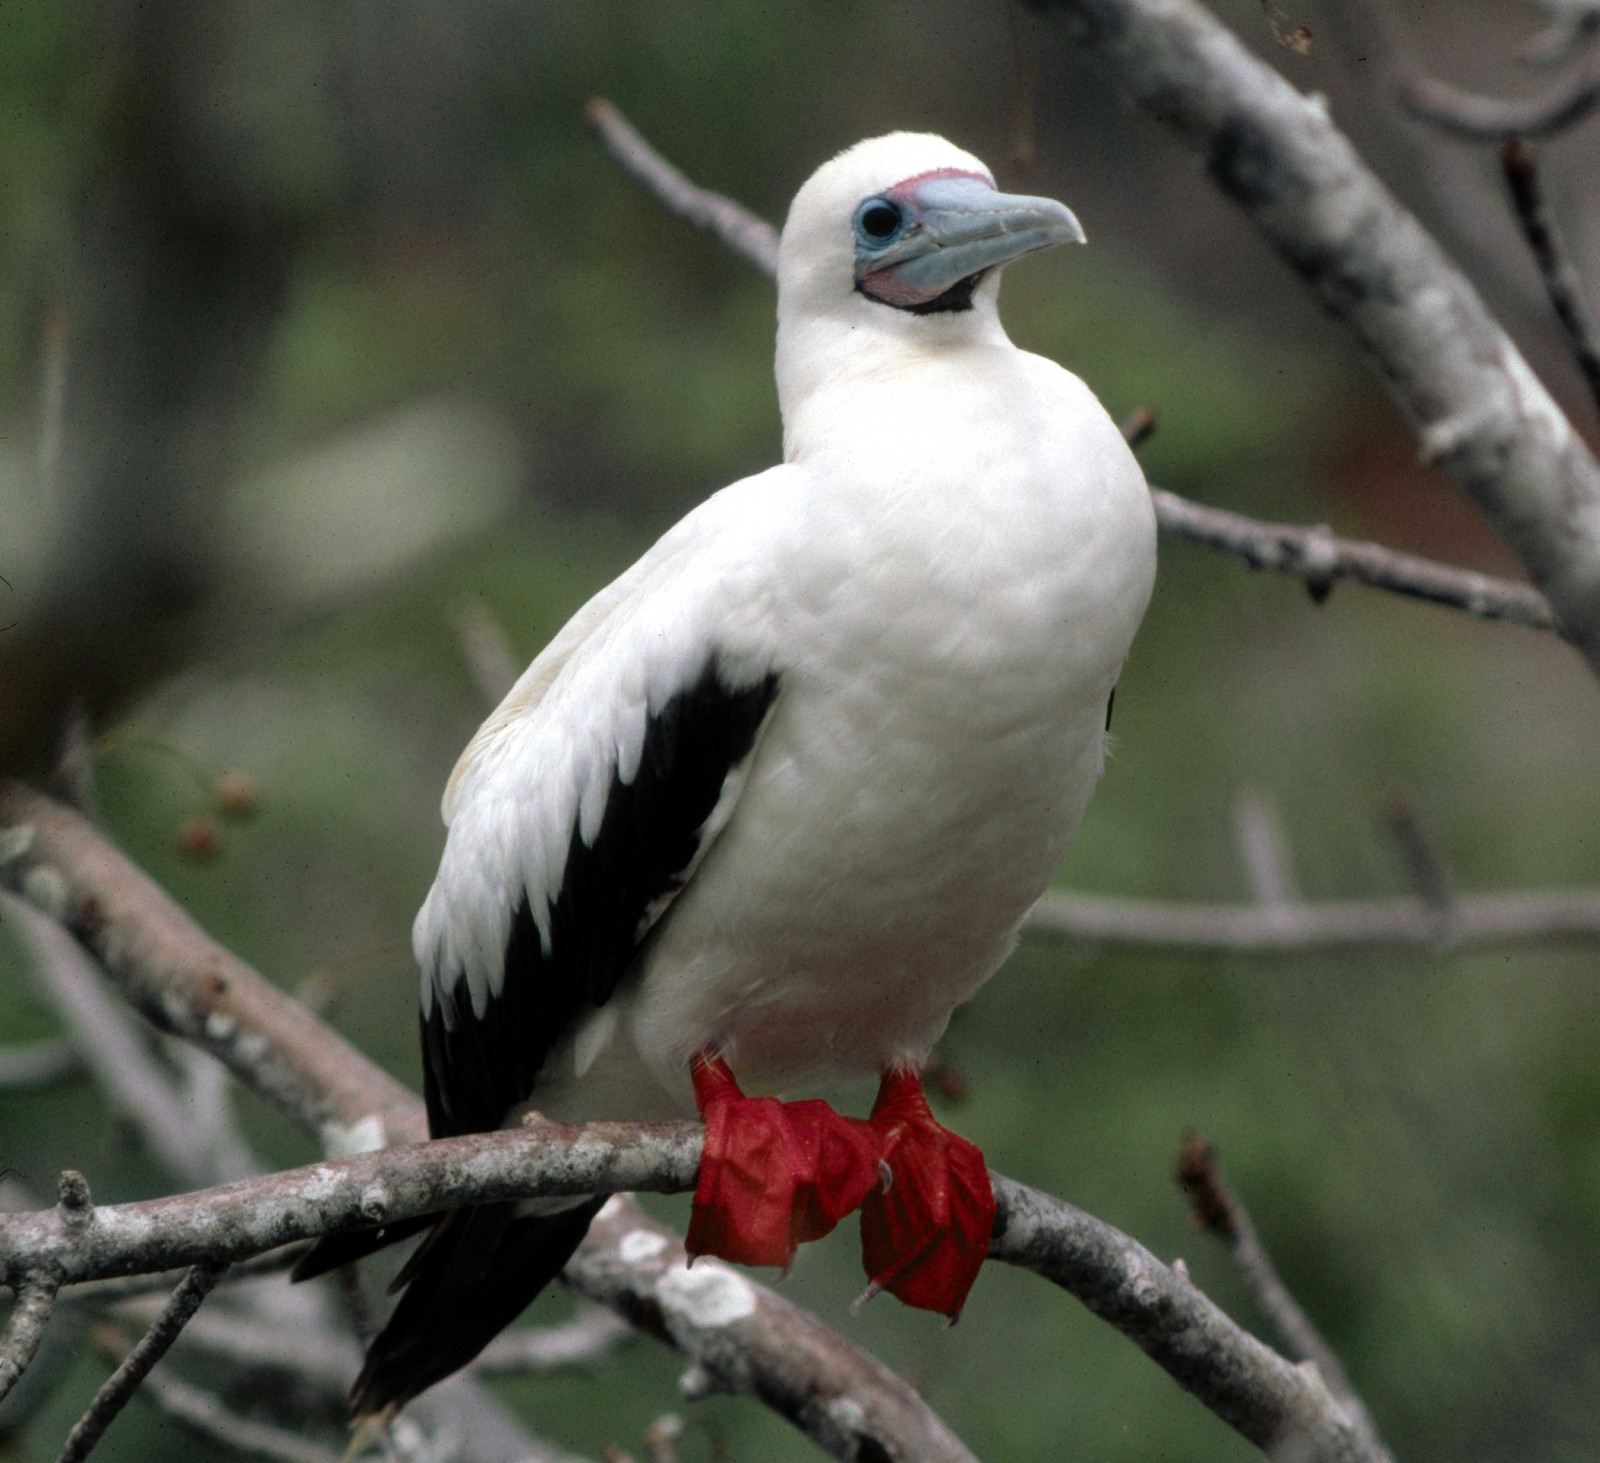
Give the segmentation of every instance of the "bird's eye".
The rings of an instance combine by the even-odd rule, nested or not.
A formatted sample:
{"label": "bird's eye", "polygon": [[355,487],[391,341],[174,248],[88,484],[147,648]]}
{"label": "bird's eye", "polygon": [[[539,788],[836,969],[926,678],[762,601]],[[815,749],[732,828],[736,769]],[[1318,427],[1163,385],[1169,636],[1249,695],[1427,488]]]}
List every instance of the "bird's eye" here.
{"label": "bird's eye", "polygon": [[879,247],[891,240],[900,232],[904,222],[904,213],[900,206],[890,200],[879,197],[866,200],[857,210],[853,227],[859,240],[868,247]]}

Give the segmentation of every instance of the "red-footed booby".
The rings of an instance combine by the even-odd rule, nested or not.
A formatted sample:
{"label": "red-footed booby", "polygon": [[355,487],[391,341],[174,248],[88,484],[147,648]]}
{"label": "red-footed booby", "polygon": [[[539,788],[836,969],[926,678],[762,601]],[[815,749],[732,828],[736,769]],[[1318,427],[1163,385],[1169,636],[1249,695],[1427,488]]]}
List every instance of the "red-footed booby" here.
{"label": "red-footed booby", "polygon": [[[821,167],[795,197],[780,242],[776,376],[784,427],[784,462],[706,500],[562,628],[466,748],[443,797],[448,844],[415,926],[428,1115],[434,1136],[491,1130],[533,1109],[560,1121],[702,1115],[708,1136],[687,1244],[691,1252],[777,1266],[859,1207],[869,1286],[950,1316],[958,1313],[986,1252],[995,1207],[981,1153],[934,1121],[918,1073],[951,1015],[1000,965],[1063,856],[1102,769],[1110,696],[1153,585],[1155,525],[1144,477],[1113,422],[1076,376],[1010,343],[996,311],[1000,268],[1025,254],[1085,236],[1060,202],[1000,193],[982,162],[937,136],[900,133],[860,143]],[[401,1276],[407,1288],[352,1390],[354,1415],[377,1420],[471,1359],[562,1268],[602,1202],[598,1199],[485,1206],[440,1218]],[[881,1082],[869,1119],[768,1096],[865,1079]]]}

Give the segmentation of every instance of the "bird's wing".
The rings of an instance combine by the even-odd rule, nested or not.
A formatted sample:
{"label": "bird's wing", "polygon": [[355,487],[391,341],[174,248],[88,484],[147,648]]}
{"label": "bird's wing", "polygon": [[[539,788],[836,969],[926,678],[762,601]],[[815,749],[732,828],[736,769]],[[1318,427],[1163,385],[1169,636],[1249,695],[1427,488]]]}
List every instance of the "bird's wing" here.
{"label": "bird's wing", "polygon": [[651,929],[689,879],[732,812],[762,728],[778,694],[779,672],[761,633],[761,534],[748,531],[766,495],[752,488],[787,471],[781,468],[720,493],[671,532],[627,574],[586,606],[530,668],[464,754],[445,801],[449,835],[439,874],[415,924],[414,942],[422,973],[423,1048],[430,1127],[435,1136],[492,1129],[530,1095],[542,1066],[562,1038],[611,997]]}

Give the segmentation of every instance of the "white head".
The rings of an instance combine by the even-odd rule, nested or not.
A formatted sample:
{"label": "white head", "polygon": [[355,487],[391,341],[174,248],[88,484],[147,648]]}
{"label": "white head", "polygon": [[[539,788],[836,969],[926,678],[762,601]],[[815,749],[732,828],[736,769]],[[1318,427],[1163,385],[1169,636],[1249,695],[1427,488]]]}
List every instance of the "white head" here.
{"label": "white head", "polygon": [[967,342],[1004,341],[997,313],[998,273],[1003,265],[1027,253],[1085,237],[1074,215],[1055,200],[998,193],[989,171],[977,158],[933,134],[896,133],[858,143],[825,164],[802,186],[792,203],[780,242],[777,370],[780,401],[787,417],[791,403],[843,369],[875,369],[885,350],[893,358]]}

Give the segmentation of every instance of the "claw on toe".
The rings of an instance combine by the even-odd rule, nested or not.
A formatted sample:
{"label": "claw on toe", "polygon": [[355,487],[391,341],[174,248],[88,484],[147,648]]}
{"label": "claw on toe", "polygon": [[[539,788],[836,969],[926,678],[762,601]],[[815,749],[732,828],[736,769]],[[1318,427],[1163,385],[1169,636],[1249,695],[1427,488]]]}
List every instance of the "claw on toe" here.
{"label": "claw on toe", "polygon": [[984,1158],[979,1148],[942,1127],[929,1110],[916,1073],[897,1069],[885,1075],[870,1121],[878,1133],[893,1180],[870,1192],[862,1210],[863,1263],[870,1281],[910,1305],[957,1318],[987,1254],[996,1208]]}
{"label": "claw on toe", "polygon": [[711,1254],[742,1264],[788,1266],[799,1243],[822,1237],[858,1206],[878,1181],[878,1137],[868,1124],[840,1116],[821,1100],[785,1104],[774,1098],[747,1098],[720,1057],[699,1057],[692,1071],[698,1105],[706,1125],[706,1142],[686,1245],[692,1254]]}

